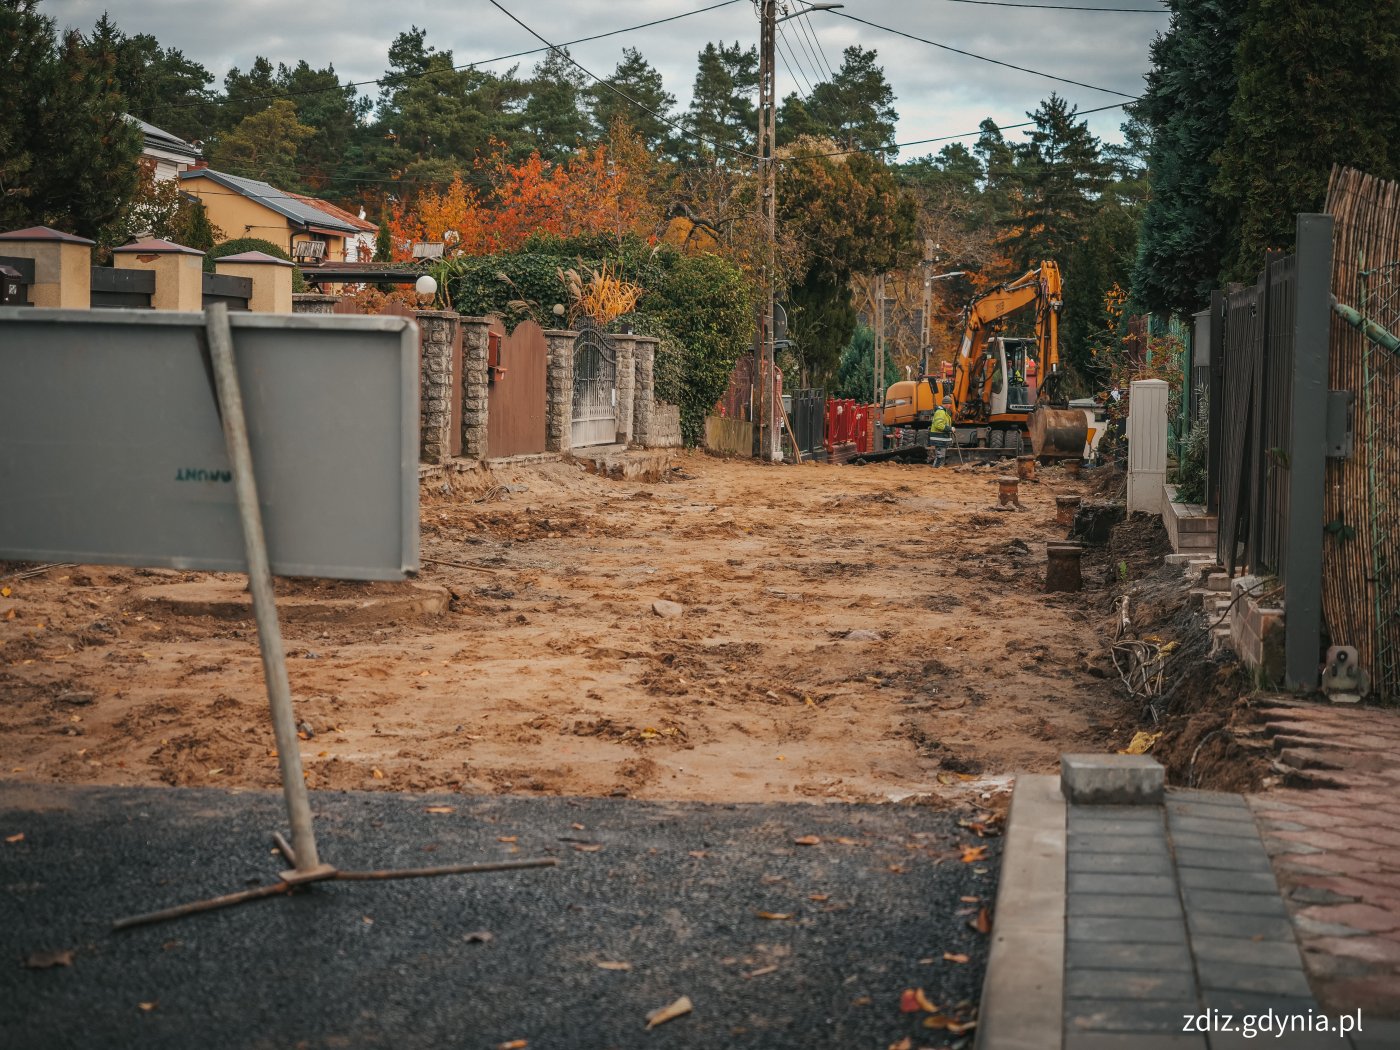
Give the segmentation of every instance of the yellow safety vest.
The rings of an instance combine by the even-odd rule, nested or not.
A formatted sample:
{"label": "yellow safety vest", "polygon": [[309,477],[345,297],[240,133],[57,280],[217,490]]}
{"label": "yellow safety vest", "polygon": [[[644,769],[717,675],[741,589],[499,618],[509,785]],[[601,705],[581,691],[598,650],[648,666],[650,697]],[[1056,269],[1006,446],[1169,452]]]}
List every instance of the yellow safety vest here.
{"label": "yellow safety vest", "polygon": [[940,406],[935,412],[932,418],[930,429],[930,433],[945,434],[951,429],[952,423],[952,418],[946,408]]}

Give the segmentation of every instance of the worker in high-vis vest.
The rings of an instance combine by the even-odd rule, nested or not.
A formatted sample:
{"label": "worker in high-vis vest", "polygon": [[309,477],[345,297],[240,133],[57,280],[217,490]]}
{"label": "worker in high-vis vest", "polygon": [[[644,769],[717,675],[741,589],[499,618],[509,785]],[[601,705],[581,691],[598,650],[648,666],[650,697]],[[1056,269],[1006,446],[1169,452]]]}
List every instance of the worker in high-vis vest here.
{"label": "worker in high-vis vest", "polygon": [[953,420],[953,403],[951,397],[945,396],[941,404],[935,411],[931,421],[929,433],[929,444],[934,453],[933,466],[943,466],[947,449],[954,439]]}

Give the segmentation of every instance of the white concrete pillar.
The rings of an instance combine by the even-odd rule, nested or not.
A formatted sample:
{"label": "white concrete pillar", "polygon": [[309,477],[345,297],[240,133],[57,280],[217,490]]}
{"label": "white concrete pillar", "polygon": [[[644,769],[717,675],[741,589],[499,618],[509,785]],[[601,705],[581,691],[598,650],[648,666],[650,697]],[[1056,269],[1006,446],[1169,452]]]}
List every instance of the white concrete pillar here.
{"label": "white concrete pillar", "polygon": [[1162,512],[1167,461],[1167,442],[1168,422],[1167,415],[1168,385],[1164,380],[1135,380],[1131,385],[1127,425],[1128,457],[1127,512],[1138,511],[1157,514]]}

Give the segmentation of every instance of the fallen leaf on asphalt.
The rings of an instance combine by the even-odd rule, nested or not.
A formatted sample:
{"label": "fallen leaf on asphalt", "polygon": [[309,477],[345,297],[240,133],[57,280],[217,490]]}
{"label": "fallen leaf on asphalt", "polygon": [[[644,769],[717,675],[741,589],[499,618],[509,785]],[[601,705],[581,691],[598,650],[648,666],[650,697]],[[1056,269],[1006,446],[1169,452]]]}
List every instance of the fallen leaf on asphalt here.
{"label": "fallen leaf on asphalt", "polygon": [[919,988],[915,990],[915,999],[921,1009],[929,1013],[938,1013],[938,1007],[930,1000],[922,988]]}
{"label": "fallen leaf on asphalt", "polygon": [[852,1000],[851,1005],[857,1007],[871,1006],[873,1001],[870,996],[861,996]]}
{"label": "fallen leaf on asphalt", "polygon": [[147,1002],[138,1002],[139,1009],[145,1012],[150,1012],[156,1009],[158,1005],[158,1001],[151,1001]]}
{"label": "fallen leaf on asphalt", "polygon": [[793,918],[793,913],[784,913],[764,911],[756,911],[755,914],[758,918],[766,920],[787,920]]}
{"label": "fallen leaf on asphalt", "polygon": [[75,951],[71,950],[58,950],[40,951],[32,953],[25,958],[23,965],[30,969],[46,969],[59,966],[68,967],[72,965]]}
{"label": "fallen leaf on asphalt", "polygon": [[823,893],[814,893],[808,895],[808,899],[815,902],[826,902],[831,895]]}
{"label": "fallen leaf on asphalt", "polygon": [[923,1027],[930,1029],[944,1029],[948,1027],[951,1022],[950,1019],[936,1013],[923,1019]]}
{"label": "fallen leaf on asphalt", "polygon": [[963,1034],[971,1030],[977,1026],[977,1020],[971,1020],[963,1023],[948,1021],[945,1027],[950,1034],[955,1036]]}
{"label": "fallen leaf on asphalt", "polygon": [[903,866],[895,864],[892,864],[887,867],[888,871],[895,874],[905,874],[907,869]]}
{"label": "fallen leaf on asphalt", "polygon": [[977,896],[960,896],[960,901],[964,903],[979,903],[981,898]]}
{"label": "fallen leaf on asphalt", "polygon": [[488,943],[494,940],[494,934],[489,931],[483,930],[465,934],[463,940],[467,943]]}
{"label": "fallen leaf on asphalt", "polygon": [[578,823],[573,823],[570,827],[574,830],[581,831],[586,830],[585,825]]}
{"label": "fallen leaf on asphalt", "polygon": [[923,957],[918,960],[919,965],[932,965],[935,960],[931,957]]}
{"label": "fallen leaf on asphalt", "polygon": [[455,807],[442,805],[426,806],[425,812],[431,814],[450,814],[455,812]]}
{"label": "fallen leaf on asphalt", "polygon": [[985,859],[986,855],[987,847],[983,846],[973,847],[965,845],[962,849],[961,860],[965,863],[974,863]]}
{"label": "fallen leaf on asphalt", "polygon": [[672,1003],[648,1014],[646,1028],[649,1030],[659,1025],[690,1013],[693,1009],[693,1005],[688,996],[682,996]]}
{"label": "fallen leaf on asphalt", "polygon": [[695,859],[704,859],[707,855],[706,851],[702,850],[694,850],[692,851],[688,851],[688,856],[689,856]]}
{"label": "fallen leaf on asphalt", "polygon": [[527,1040],[521,1039],[517,1039],[502,1043],[497,1045],[497,1050],[525,1050],[529,1045]]}
{"label": "fallen leaf on asphalt", "polygon": [[909,1036],[897,1042],[889,1045],[888,1050],[912,1050],[913,1046],[912,1040]]}
{"label": "fallen leaf on asphalt", "polygon": [[602,961],[595,964],[602,969],[612,971],[629,971],[633,968],[630,962],[622,961]]}
{"label": "fallen leaf on asphalt", "polygon": [[911,988],[904,990],[901,994],[899,1009],[903,1013],[912,1013],[919,1012],[921,1009],[918,999],[918,990]]}
{"label": "fallen leaf on asphalt", "polygon": [[984,934],[988,934],[992,927],[990,916],[987,908],[984,905],[978,912],[976,918],[970,921],[968,925],[977,932]]}
{"label": "fallen leaf on asphalt", "polygon": [[377,768],[372,768],[371,772],[374,779],[383,779],[384,775],[382,771],[376,767]]}
{"label": "fallen leaf on asphalt", "polygon": [[969,962],[969,956],[961,953],[952,953],[944,952],[943,959],[950,962],[962,964]]}
{"label": "fallen leaf on asphalt", "polygon": [[18,833],[5,838],[6,843],[13,844],[23,841],[25,837],[24,833]]}
{"label": "fallen leaf on asphalt", "polygon": [[806,846],[815,846],[821,844],[821,839],[815,835],[806,835],[793,840],[795,844]]}
{"label": "fallen leaf on asphalt", "polygon": [[780,968],[776,965],[768,965],[743,974],[746,979],[749,979],[775,972]]}
{"label": "fallen leaf on asphalt", "polygon": [[516,843],[518,840],[518,836],[499,836],[496,841],[503,843]]}
{"label": "fallen leaf on asphalt", "polygon": [[840,845],[849,846],[861,845],[859,841],[848,837],[836,837],[833,841]]}
{"label": "fallen leaf on asphalt", "polygon": [[588,853],[592,853],[600,851],[604,848],[602,844],[592,843],[577,843],[572,846],[576,851]]}

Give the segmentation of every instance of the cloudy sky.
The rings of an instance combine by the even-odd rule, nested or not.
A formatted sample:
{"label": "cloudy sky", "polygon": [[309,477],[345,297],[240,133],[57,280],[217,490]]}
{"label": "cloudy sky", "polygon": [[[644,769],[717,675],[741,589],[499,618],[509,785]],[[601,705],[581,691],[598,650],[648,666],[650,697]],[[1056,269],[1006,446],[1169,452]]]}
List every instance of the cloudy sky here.
{"label": "cloudy sky", "polygon": [[[148,33],[205,65],[219,80],[231,65],[246,68],[257,54],[288,64],[303,58],[316,68],[332,63],[343,79],[370,80],[384,73],[387,47],[396,34],[415,24],[426,29],[429,45],[453,52],[456,63],[480,61],[536,47],[538,43],[486,0],[391,0],[340,0],[334,5],[267,0],[226,0],[219,4],[172,0],[46,0],[39,6],[63,26],[88,29],[105,9],[127,34]],[[1124,94],[1139,95],[1151,40],[1168,22],[1157,0],[1039,0],[1049,9],[965,0],[845,0],[843,13],[968,52]],[[1054,89],[1084,111],[1124,100],[1121,95],[1063,83],[958,54],[823,11],[785,21],[779,39],[778,94],[802,90],[840,65],[842,49],[855,44],[875,49],[897,97],[899,143],[973,131],[988,115],[1003,125],[1017,123]],[[756,43],[758,26],[753,0],[741,0],[670,23],[571,47],[575,60],[601,77],[612,71],[624,46],[637,47],[658,70],[682,107],[688,102],[697,52],[708,41]],[[711,6],[719,0],[502,0],[503,5],[554,44]],[[1092,131],[1106,139],[1117,140],[1121,110],[1088,115]],[[1075,5],[1154,12],[1145,14],[1074,10]],[[905,148],[904,158],[939,149],[937,143]],[[526,74],[539,57],[515,60]],[[794,0],[780,0],[787,11],[802,9]],[[503,71],[513,62],[496,62],[489,67]]]}

